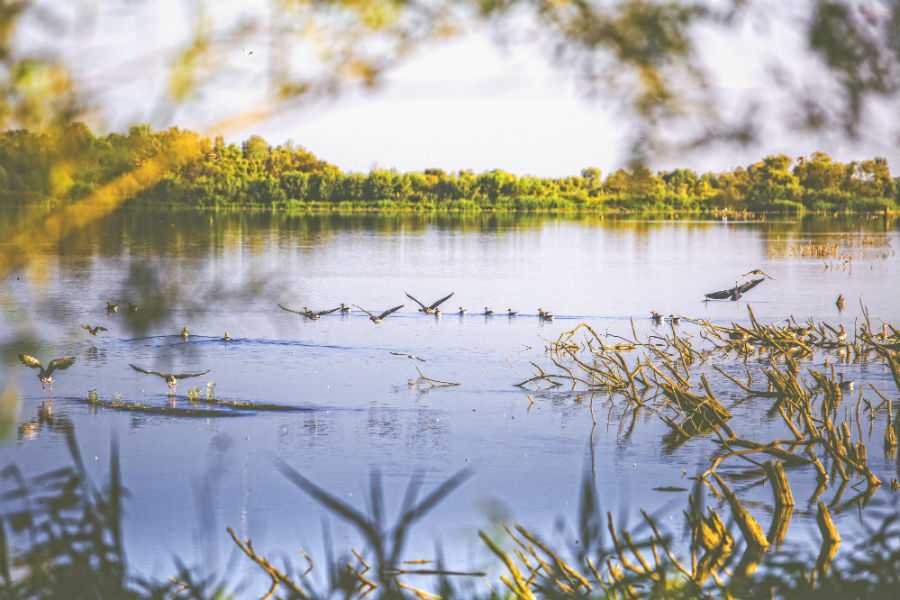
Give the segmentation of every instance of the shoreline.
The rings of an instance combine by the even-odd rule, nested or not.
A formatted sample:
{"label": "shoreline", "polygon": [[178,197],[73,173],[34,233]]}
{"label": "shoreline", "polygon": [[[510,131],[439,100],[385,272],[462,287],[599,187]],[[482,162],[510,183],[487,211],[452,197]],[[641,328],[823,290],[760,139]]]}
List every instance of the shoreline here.
{"label": "shoreline", "polygon": [[[620,218],[663,217],[668,220],[694,218],[704,221],[761,222],[773,219],[816,217],[837,219],[841,218],[892,219],[900,216],[900,211],[887,210],[799,211],[742,211],[727,209],[705,209],[693,210],[658,208],[636,209],[604,206],[522,207],[506,205],[470,206],[440,206],[403,203],[376,203],[366,204],[343,202],[302,201],[273,204],[249,203],[229,203],[191,204],[150,201],[137,198],[126,202],[122,208],[174,212],[194,212],[303,215],[442,215],[465,216],[490,215],[557,216],[587,215],[596,217],[616,219]],[[76,204],[79,200],[63,201],[47,198],[29,198],[11,199],[9,192],[0,192],[0,207],[13,208],[44,207],[52,210]]]}

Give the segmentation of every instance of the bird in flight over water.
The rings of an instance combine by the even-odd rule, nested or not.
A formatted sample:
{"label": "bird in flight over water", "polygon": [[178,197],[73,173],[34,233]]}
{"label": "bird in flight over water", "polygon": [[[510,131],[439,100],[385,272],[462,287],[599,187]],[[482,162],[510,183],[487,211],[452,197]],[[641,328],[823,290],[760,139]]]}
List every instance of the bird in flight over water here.
{"label": "bird in flight over water", "polygon": [[404,305],[399,305],[392,308],[388,309],[381,313],[377,315],[357,305],[353,305],[357,308],[368,315],[369,319],[374,323],[379,323],[388,316],[404,307]]}
{"label": "bird in flight over water", "polygon": [[177,382],[182,379],[198,377],[206,374],[211,371],[208,369],[202,372],[184,373],[168,373],[145,369],[133,364],[128,364],[131,368],[143,374],[158,376],[164,380],[173,394],[176,388]]}
{"label": "bird in flight over water", "polygon": [[454,295],[454,291],[444,297],[427,306],[416,298],[407,292],[406,296],[415,302],[420,306],[419,311],[426,314],[434,314],[439,311],[439,306]]}
{"label": "bird in flight over water", "polygon": [[737,301],[746,293],[764,281],[765,277],[761,277],[742,284],[736,284],[733,288],[712,292],[705,294],[706,299],[711,300],[726,300]]}
{"label": "bird in flight over water", "polygon": [[300,310],[292,309],[282,304],[278,304],[279,308],[286,311],[303,316],[308,319],[313,320],[317,320],[322,316],[342,310],[341,306],[331,309],[319,311],[314,311],[305,306]]}
{"label": "bird in flight over water", "polygon": [[340,306],[334,308],[318,311],[314,311],[305,307],[303,308],[305,309],[304,316],[311,320],[317,320],[321,318],[321,316],[328,315],[341,310]]}
{"label": "bird in flight over water", "polygon": [[76,362],[75,356],[69,356],[57,358],[50,361],[45,369],[42,364],[41,361],[31,355],[20,353],[18,357],[22,364],[30,368],[39,369],[38,377],[42,387],[48,385],[52,387],[53,381],[52,373],[56,370],[62,370],[66,369]]}
{"label": "bird in flight over water", "polygon": [[769,275],[760,269],[756,268],[741,275],[741,277],[746,277],[751,275],[755,275],[762,276],[766,278],[774,280],[775,278]]}

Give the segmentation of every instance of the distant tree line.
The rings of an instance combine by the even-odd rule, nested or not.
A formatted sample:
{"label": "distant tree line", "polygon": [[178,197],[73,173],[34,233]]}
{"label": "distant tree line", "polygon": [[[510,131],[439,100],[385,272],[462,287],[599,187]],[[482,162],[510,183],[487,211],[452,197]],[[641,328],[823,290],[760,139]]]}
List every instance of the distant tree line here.
{"label": "distant tree line", "polygon": [[[821,151],[795,160],[785,155],[769,156],[756,163],[720,173],[698,173],[688,168],[654,172],[645,167],[617,170],[604,176],[599,168],[584,168],[579,175],[557,178],[516,175],[500,170],[477,173],[469,171],[446,172],[440,169],[404,173],[376,168],[367,173],[345,172],[290,143],[273,147],[256,135],[239,145],[224,143],[223,139],[201,140],[202,153],[164,176],[158,184],[140,194],[139,202],[196,207],[239,206],[275,207],[480,210],[604,210],[624,212],[702,212],[725,211],[765,213],[896,211],[900,203],[900,178],[894,179],[884,158],[840,163]],[[164,151],[184,135],[200,139],[197,134],[177,129],[154,131],[147,125],[133,126],[127,133],[96,136],[85,126],[76,122],[52,133],[35,133],[19,130],[0,133],[0,191],[6,200],[75,200],[118,176],[125,176],[142,162]]]}

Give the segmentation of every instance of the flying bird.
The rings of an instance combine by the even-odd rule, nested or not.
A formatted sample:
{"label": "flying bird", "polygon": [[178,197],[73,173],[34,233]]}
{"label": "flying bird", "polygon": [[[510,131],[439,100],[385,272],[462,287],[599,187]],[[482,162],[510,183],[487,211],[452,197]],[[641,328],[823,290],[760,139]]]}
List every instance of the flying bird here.
{"label": "flying bird", "polygon": [[157,371],[144,369],[133,364],[128,365],[133,369],[141,373],[149,375],[155,375],[163,379],[173,393],[174,393],[178,380],[197,377],[207,374],[211,371],[208,369],[202,372],[184,373],[165,373]]}
{"label": "flying bird", "polygon": [[712,300],[730,300],[734,301],[738,300],[747,292],[763,282],[765,278],[761,277],[742,284],[736,285],[732,288],[726,290],[722,290],[705,294],[705,298]]}
{"label": "flying bird", "polygon": [[318,320],[321,316],[333,313],[343,309],[341,306],[331,309],[319,311],[314,311],[305,306],[299,311],[278,303],[279,308],[286,311],[303,316],[308,319],[313,320]]}
{"label": "flying bird", "polygon": [[318,311],[313,311],[304,306],[304,316],[311,320],[318,320],[322,316],[334,313],[341,309],[341,306],[330,309]]}
{"label": "flying bird", "polygon": [[769,275],[762,270],[757,268],[747,272],[741,275],[741,277],[746,277],[751,275],[755,275],[774,280],[775,278]]}
{"label": "flying bird", "polygon": [[438,306],[453,296],[455,292],[452,292],[444,297],[427,306],[407,292],[406,296],[415,302],[420,306],[419,311],[425,314],[434,314],[439,311]]}
{"label": "flying bird", "polygon": [[93,327],[87,324],[82,324],[81,328],[89,332],[91,336],[96,336],[99,332],[108,331],[108,329],[102,326],[98,325]]}
{"label": "flying bird", "polygon": [[374,323],[379,323],[388,316],[404,307],[404,305],[399,305],[389,309],[377,315],[357,305],[353,305],[357,308],[368,315],[369,319]]}
{"label": "flying bird", "polygon": [[285,311],[289,312],[303,316],[307,316],[306,315],[305,311],[292,309],[282,304],[278,304],[278,307]]}
{"label": "flying bird", "polygon": [[57,358],[50,361],[45,369],[42,364],[41,361],[31,355],[20,353],[18,357],[22,364],[30,368],[39,369],[38,377],[43,387],[47,385],[52,386],[53,380],[52,373],[56,370],[62,370],[66,369],[76,362],[75,356],[69,356]]}

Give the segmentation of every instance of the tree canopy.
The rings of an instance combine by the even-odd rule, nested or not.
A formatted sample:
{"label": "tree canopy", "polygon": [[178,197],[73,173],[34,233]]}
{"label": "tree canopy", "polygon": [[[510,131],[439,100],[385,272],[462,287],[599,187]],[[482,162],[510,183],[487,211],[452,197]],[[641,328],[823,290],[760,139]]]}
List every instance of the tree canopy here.
{"label": "tree canopy", "polygon": [[194,140],[198,151],[160,175],[160,179],[139,193],[138,202],[194,207],[247,206],[278,208],[381,208],[473,210],[550,210],[573,209],[620,211],[736,211],[757,213],[896,210],[900,196],[900,181],[893,178],[883,157],[842,164],[821,151],[795,160],[785,155],[768,156],[753,164],[720,173],[699,173],[685,168],[654,172],[644,166],[618,169],[603,177],[601,169],[592,166],[571,177],[549,178],[513,174],[502,170],[446,172],[440,169],[404,173],[376,168],[366,173],[344,172],[294,144],[272,146],[256,135],[237,145],[177,129],[155,131],[145,125],[134,125],[127,133],[96,136],[82,124],[75,123],[53,134],[12,131],[0,134],[0,178],[7,198],[79,200],[115,178],[125,176],[155,155],[171,155],[171,147],[186,138]]}

